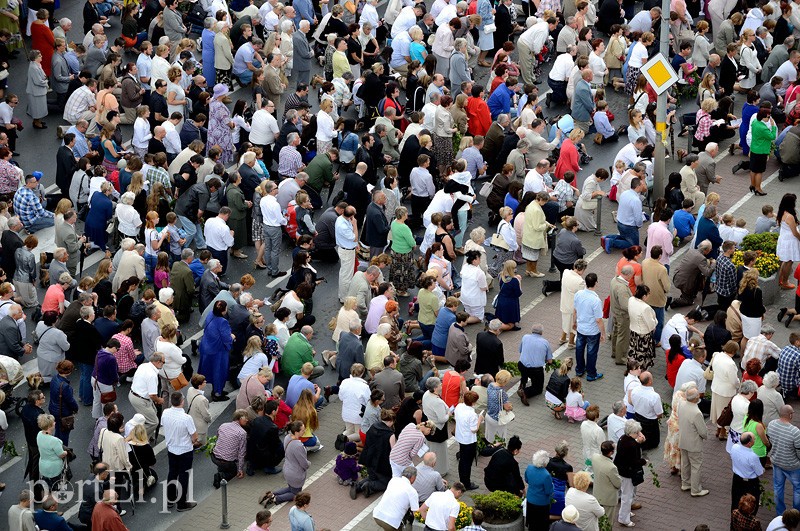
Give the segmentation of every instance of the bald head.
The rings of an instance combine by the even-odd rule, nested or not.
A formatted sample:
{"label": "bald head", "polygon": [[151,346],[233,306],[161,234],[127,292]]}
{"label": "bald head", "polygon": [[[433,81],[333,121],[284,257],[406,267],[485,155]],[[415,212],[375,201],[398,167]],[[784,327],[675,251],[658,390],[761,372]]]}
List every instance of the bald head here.
{"label": "bald head", "polygon": [[793,414],[793,407],[790,405],[783,405],[779,411],[779,415],[781,419],[787,421],[791,421]]}
{"label": "bald head", "polygon": [[630,265],[626,265],[621,268],[620,275],[627,280],[629,280],[633,277],[634,273],[634,268]]}
{"label": "bald head", "polygon": [[652,385],[653,378],[651,373],[648,371],[646,371],[641,373],[640,378],[641,385],[648,386]]}
{"label": "bald head", "polygon": [[433,452],[428,452],[423,455],[422,460],[425,465],[432,468],[436,466],[437,457],[435,453]]}

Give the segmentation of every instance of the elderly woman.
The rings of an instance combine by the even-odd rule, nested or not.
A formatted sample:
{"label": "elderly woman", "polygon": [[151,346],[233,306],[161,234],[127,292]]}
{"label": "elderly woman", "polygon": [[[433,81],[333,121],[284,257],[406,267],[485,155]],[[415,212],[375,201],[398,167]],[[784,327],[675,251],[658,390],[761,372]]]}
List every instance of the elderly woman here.
{"label": "elderly woman", "polygon": [[207,145],[220,147],[222,151],[219,161],[224,164],[230,164],[234,158],[234,150],[233,139],[231,132],[235,128],[235,124],[232,120],[230,111],[224,101],[228,95],[229,91],[229,86],[219,83],[213,87],[213,96],[209,106],[209,116]]}
{"label": "elderly woman", "polygon": [[680,438],[679,431],[679,411],[682,405],[686,403],[686,393],[691,387],[696,389],[697,385],[695,381],[691,381],[683,384],[680,389],[676,390],[672,399],[672,406],[670,415],[667,424],[668,431],[665,439],[663,457],[664,461],[670,465],[670,471],[671,475],[676,475],[680,473],[681,453],[679,445]]}
{"label": "elderly woman", "polygon": [[342,403],[342,409],[341,414],[345,427],[343,434],[349,441],[357,442],[361,442],[359,430],[362,422],[362,410],[366,412],[366,409],[370,403],[371,393],[369,386],[364,379],[365,369],[364,365],[360,363],[354,363],[350,368],[350,377],[343,380],[339,386],[339,391],[338,396]]}
{"label": "elderly woman", "polygon": [[599,531],[599,517],[606,513],[595,497],[587,492],[592,482],[592,478],[590,473],[585,471],[580,471],[574,475],[573,482],[573,487],[568,490],[565,497],[565,504],[574,506],[579,511],[579,515],[576,525],[583,531]]}
{"label": "elderly woman", "polygon": [[335,321],[335,325],[332,337],[333,341],[338,345],[341,334],[350,332],[351,323],[358,321],[360,323],[360,318],[356,309],[357,305],[357,297],[349,296],[344,299],[342,306],[338,312]]}
{"label": "elderly woman", "polygon": [[606,181],[610,176],[608,171],[603,168],[598,168],[595,173],[587,178],[582,187],[575,209],[575,216],[578,223],[578,230],[589,232],[596,230],[596,212],[598,200],[602,200],[606,193],[600,189],[600,183]]}
{"label": "elderly woman", "polygon": [[555,281],[543,280],[542,292],[546,297],[549,292],[557,292],[561,291],[561,279],[563,278],[565,270],[572,269],[575,262],[585,256],[586,251],[582,243],[576,234],[579,228],[577,218],[572,216],[567,216],[564,220],[563,227],[559,233],[551,256],[551,260],[559,272],[559,280]]}
{"label": "elderly woman", "polygon": [[108,237],[107,226],[114,213],[114,207],[111,199],[114,189],[112,182],[104,181],[100,188],[100,193],[95,193],[91,196],[89,213],[86,219],[84,230],[85,234],[90,241],[105,251]]}
{"label": "elderly woman", "polygon": [[407,297],[409,288],[413,286],[416,279],[417,268],[414,259],[413,252],[416,247],[416,242],[410,228],[407,224],[408,216],[408,209],[402,206],[395,209],[395,218],[391,225],[392,240],[391,245],[391,254],[392,260],[389,276],[397,291],[397,295],[401,297]]}
{"label": "elderly woman", "polygon": [[546,204],[550,199],[547,192],[538,192],[535,201],[531,202],[525,210],[525,222],[523,230],[522,245],[522,253],[523,257],[526,261],[526,276],[538,278],[543,277],[544,273],[538,272],[538,261],[542,252],[547,250],[547,231],[554,227],[546,219],[542,206]]}
{"label": "elderly woman", "polygon": [[441,397],[442,387],[442,382],[440,378],[436,377],[431,377],[424,383],[427,391],[423,396],[422,403],[423,414],[428,420],[432,421],[436,429],[427,438],[430,449],[437,454],[437,459],[436,470],[443,476],[447,474],[449,461],[448,456],[448,448],[447,441],[449,437],[447,426],[449,418],[449,414],[447,405]]}
{"label": "elderly woman", "polygon": [[762,527],[760,522],[756,516],[756,512],[758,508],[758,500],[751,494],[745,494],[740,498],[736,509],[734,509],[731,515],[731,531],[761,531]]}
{"label": "elderly woman", "polygon": [[578,147],[585,134],[582,130],[576,127],[569,133],[568,138],[563,141],[560,148],[560,152],[554,175],[559,179],[563,179],[565,171],[571,171],[578,175],[581,169],[580,164],[580,155]]}
{"label": "elderly woman", "polygon": [[[177,337],[177,330],[174,324],[167,324],[162,327],[160,337],[157,338],[155,344],[155,350],[164,354],[165,363],[159,374],[162,390],[170,392],[179,390],[188,385],[188,382],[183,375],[182,368],[187,361],[183,354],[181,348],[176,345]],[[167,302],[172,296],[172,288],[163,288],[158,296],[161,300],[161,295],[167,292]]]}
{"label": "elderly woman", "polygon": [[625,425],[624,434],[619,438],[614,463],[617,467],[622,483],[620,490],[621,497],[618,518],[618,522],[624,526],[631,527],[631,507],[635,494],[635,486],[643,483],[644,473],[643,466],[648,462],[642,456],[641,445],[645,440],[640,423],[633,420],[628,420]]}
{"label": "elderly woman", "polygon": [[205,331],[199,346],[200,360],[197,372],[208,377],[213,389],[211,401],[228,401],[227,393],[223,390],[228,376],[229,358],[228,354],[232,348],[233,336],[227,317],[227,305],[225,301],[220,300],[214,303],[212,317],[206,322]]}
{"label": "elderly woman", "polygon": [[514,217],[514,212],[512,207],[504,206],[499,209],[500,222],[498,223],[496,235],[492,237],[491,243],[496,253],[489,269],[491,276],[497,276],[502,270],[506,261],[513,260],[514,255],[519,248],[516,232],[512,224]]}
{"label": "elderly woman", "polygon": [[39,473],[42,480],[46,482],[50,489],[59,480],[64,467],[64,460],[67,456],[67,452],[64,448],[63,441],[53,435],[55,428],[55,419],[53,415],[45,414],[38,415],[37,423],[40,430],[36,437],[39,456]]}
{"label": "elderly woman", "polygon": [[58,364],[65,359],[66,352],[69,350],[70,345],[66,334],[62,331],[54,326],[60,316],[57,311],[47,311],[43,313],[43,319],[36,325],[35,336],[39,338],[37,352],[37,363],[38,369],[44,380],[44,383],[48,383],[56,376]]}
{"label": "elderly woman", "polygon": [[49,86],[48,82],[48,78],[42,66],[43,56],[39,50],[32,50],[29,55],[30,60],[28,70],[26,92],[29,99],[27,112],[33,119],[33,129],[44,129],[48,127],[41,119],[48,115],[47,94]]}
{"label": "elderly woman", "polygon": [[136,197],[132,192],[125,192],[120,198],[116,208],[116,214],[119,226],[119,230],[124,236],[138,239],[139,231],[142,224],[141,216],[133,206],[134,201]]}
{"label": "elderly woman", "polygon": [[546,467],[549,461],[548,453],[544,450],[540,450],[534,453],[531,464],[527,466],[525,473],[525,480],[527,484],[526,499],[526,518],[528,531],[536,531],[549,528],[550,522],[550,507],[553,491],[553,484],[551,476]]}
{"label": "elderly woman", "polygon": [[28,235],[24,240],[23,245],[14,251],[14,260],[16,267],[13,277],[13,283],[18,297],[21,297],[21,303],[24,308],[35,307],[38,303],[38,298],[35,285],[38,270],[33,252],[38,245],[38,238],[34,235]]}
{"label": "elderly woman", "polygon": [[461,271],[462,283],[460,298],[465,310],[470,315],[467,324],[473,324],[482,322],[485,314],[484,310],[487,300],[488,284],[484,273],[479,266],[480,260],[480,254],[476,251],[470,251],[466,253],[464,264]]}
{"label": "elderly woman", "polygon": [[495,377],[495,381],[490,384],[487,389],[487,406],[485,436],[488,441],[494,441],[498,435],[503,441],[508,441],[507,431],[510,420],[513,420],[513,412],[511,415],[505,414],[501,417],[501,412],[505,412],[509,413],[514,409],[504,388],[511,378],[511,373],[505,370],[500,370]]}
{"label": "elderly woman", "polygon": [[465,242],[464,249],[465,253],[471,251],[476,251],[480,253],[480,261],[479,266],[486,276],[487,283],[490,289],[492,288],[493,278],[489,273],[487,255],[485,244],[486,240],[486,231],[483,227],[479,226],[470,231],[470,238]]}
{"label": "elderly woman", "polygon": [[550,514],[555,516],[560,515],[565,506],[565,496],[569,487],[573,486],[573,466],[566,462],[566,458],[569,452],[569,447],[567,441],[563,440],[555,446],[555,456],[550,459],[547,465],[547,469],[552,478],[553,484],[553,490],[551,498],[553,502],[550,507]]}
{"label": "elderly woman", "polygon": [[779,374],[773,370],[763,376],[763,383],[758,389],[757,396],[764,404],[763,425],[769,425],[770,422],[778,418],[780,409],[784,404],[783,396],[776,389],[779,384]]}
{"label": "elderly woman", "polygon": [[55,417],[55,437],[61,440],[65,446],[69,446],[69,440],[70,430],[65,430],[64,419],[70,417],[74,420],[74,415],[78,413],[79,407],[74,397],[74,392],[69,382],[69,378],[74,369],[74,364],[68,360],[61,360],[56,367],[57,373],[52,379],[50,383],[50,394],[51,398],[48,409],[49,413]]}
{"label": "elderly woman", "polygon": [[713,372],[713,378],[711,382],[712,399],[711,403],[710,418],[717,426],[717,431],[716,435],[719,440],[727,440],[726,428],[718,424],[717,420],[725,407],[732,402],[732,398],[736,395],[739,387],[739,381],[737,363],[732,359],[739,351],[739,345],[734,341],[728,341],[723,347],[722,352],[713,353],[709,367]]}
{"label": "elderly woman", "polygon": [[650,288],[643,284],[636,287],[635,295],[628,299],[628,313],[630,321],[630,333],[628,357],[637,360],[645,370],[654,365],[655,355],[655,345],[653,333],[657,324],[655,311],[647,302],[650,292]]}
{"label": "elderly woman", "polygon": [[740,435],[744,430],[744,426],[751,400],[757,391],[758,387],[755,382],[748,380],[744,380],[739,387],[739,392],[731,399],[730,404],[733,417],[728,432],[728,436],[726,446],[727,451],[730,452],[734,444],[738,443]]}

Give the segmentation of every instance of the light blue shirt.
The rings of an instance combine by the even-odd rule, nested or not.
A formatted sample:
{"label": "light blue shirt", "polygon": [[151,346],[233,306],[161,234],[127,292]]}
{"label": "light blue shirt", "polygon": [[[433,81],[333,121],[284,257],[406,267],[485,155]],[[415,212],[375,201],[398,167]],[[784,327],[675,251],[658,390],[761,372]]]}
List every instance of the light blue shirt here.
{"label": "light blue shirt", "polygon": [[140,53],[137,59],[136,64],[139,78],[147,78],[151,77],[152,63],[152,58],[144,53]]}
{"label": "light blue shirt", "polygon": [[354,249],[356,246],[356,236],[351,224],[344,216],[339,216],[335,223],[335,237],[337,246],[344,249]]}
{"label": "light blue shirt", "polygon": [[[87,140],[84,134],[78,130],[76,126],[71,126],[67,131],[67,133],[71,133],[75,135],[75,144],[72,149],[75,156],[78,158],[84,157],[90,150]],[[63,140],[62,143],[63,146]]]}
{"label": "light blue shirt", "polygon": [[731,456],[733,473],[744,479],[752,479],[760,477],[764,473],[764,469],[758,457],[751,448],[747,448],[740,443],[737,443],[732,446],[730,454]]}
{"label": "light blue shirt", "polygon": [[575,294],[574,301],[574,305],[576,313],[576,322],[577,332],[586,336],[593,336],[601,333],[597,320],[603,317],[602,308],[602,304],[599,297],[594,291],[587,288],[579,291]]}
{"label": "light blue shirt", "polygon": [[634,190],[630,189],[621,194],[619,200],[617,218],[618,223],[629,226],[641,227],[643,223],[641,196]]}
{"label": "light blue shirt", "polygon": [[470,172],[473,180],[482,175],[485,163],[483,157],[478,149],[473,146],[464,150],[461,157],[466,160],[467,164],[466,170]]}
{"label": "light blue shirt", "polygon": [[76,75],[80,72],[81,66],[80,60],[75,52],[70,50],[64,53],[64,57],[68,65],[70,73]]}
{"label": "light blue shirt", "polygon": [[238,75],[248,70],[247,63],[252,63],[255,56],[255,51],[251,43],[248,42],[241,46],[234,57],[233,74]]}
{"label": "light blue shirt", "polygon": [[540,334],[532,333],[524,336],[520,345],[520,362],[525,366],[529,368],[539,367],[543,367],[547,361],[552,360],[552,350],[548,341]]}
{"label": "light blue shirt", "polygon": [[604,138],[609,138],[614,134],[615,130],[611,125],[608,119],[606,112],[596,112],[593,117],[595,126],[598,132],[602,134]]}
{"label": "light blue shirt", "polygon": [[390,62],[390,66],[394,68],[401,67],[407,64],[405,57],[410,57],[410,50],[411,38],[407,32],[402,32],[397,37],[392,40],[392,47],[393,51]]}

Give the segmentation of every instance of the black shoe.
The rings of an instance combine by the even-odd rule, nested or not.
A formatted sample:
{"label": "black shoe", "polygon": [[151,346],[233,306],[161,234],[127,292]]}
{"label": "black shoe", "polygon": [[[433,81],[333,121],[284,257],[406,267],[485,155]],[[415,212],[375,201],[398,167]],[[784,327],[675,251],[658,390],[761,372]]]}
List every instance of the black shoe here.
{"label": "black shoe", "polygon": [[193,358],[198,356],[198,343],[196,339],[192,339],[190,343],[191,343],[191,350]]}
{"label": "black shoe", "polygon": [[551,104],[552,94],[553,93],[549,92],[546,95],[546,106],[549,108]]}
{"label": "black shoe", "polygon": [[184,506],[176,508],[178,512],[184,512],[189,511],[196,507],[197,503],[195,502],[187,502]]}
{"label": "black shoe", "polygon": [[337,435],[335,442],[335,449],[340,452],[344,451],[345,444],[349,441],[348,437],[342,433],[341,433]]}
{"label": "black shoe", "polygon": [[778,321],[781,322],[783,321],[783,317],[786,315],[787,309],[786,307],[783,307],[779,309],[779,310],[777,318]]}
{"label": "black shoe", "polygon": [[784,323],[786,328],[788,328],[790,324],[793,320],[794,318],[794,314],[792,315],[787,315]]}
{"label": "black shoe", "polygon": [[280,278],[286,275],[287,275],[287,273],[286,271],[282,271],[275,274],[273,274],[269,275],[273,278]]}
{"label": "black shoe", "polygon": [[221,481],[221,477],[219,473],[215,473],[213,479],[213,485],[215,489],[219,489],[220,487]]}
{"label": "black shoe", "polygon": [[324,391],[324,397],[327,403],[328,402],[329,404],[330,395],[332,394],[332,390],[331,386],[325,386]]}
{"label": "black shoe", "polygon": [[754,190],[754,194],[757,196],[766,196],[767,194],[767,192],[761,192],[757,190]]}
{"label": "black shoe", "polygon": [[368,483],[363,489],[364,494],[365,498],[369,498],[373,493]]}
{"label": "black shoe", "polygon": [[226,396],[214,394],[212,394],[211,401],[214,402],[222,402],[230,400],[230,398]]}
{"label": "black shoe", "polygon": [[471,490],[477,490],[479,487],[479,485],[474,483],[472,483],[466,486],[466,490],[470,491]]}
{"label": "black shoe", "polygon": [[219,394],[225,397],[228,397],[229,394],[230,393],[225,390],[221,390]]}
{"label": "black shoe", "polygon": [[350,489],[349,493],[352,500],[353,500],[357,499],[358,495],[358,486],[357,482],[355,482],[350,485]]}
{"label": "black shoe", "polygon": [[548,288],[549,282],[546,280],[543,281],[542,290],[541,289],[542,293],[546,298],[548,295]]}

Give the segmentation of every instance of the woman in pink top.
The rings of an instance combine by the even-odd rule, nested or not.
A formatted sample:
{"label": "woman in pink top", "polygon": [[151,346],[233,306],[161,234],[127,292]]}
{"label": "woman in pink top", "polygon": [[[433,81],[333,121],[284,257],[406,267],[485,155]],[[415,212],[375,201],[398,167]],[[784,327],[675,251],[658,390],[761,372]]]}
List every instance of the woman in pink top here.
{"label": "woman in pink top", "polygon": [[134,322],[128,318],[120,326],[119,332],[112,337],[120,342],[120,347],[115,354],[117,361],[120,378],[121,383],[127,383],[126,379],[132,377],[137,367],[137,357],[141,356],[141,352],[134,348],[130,335],[134,327]]}

